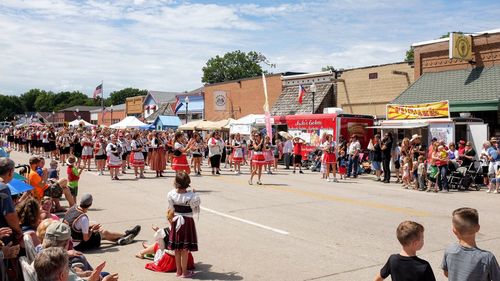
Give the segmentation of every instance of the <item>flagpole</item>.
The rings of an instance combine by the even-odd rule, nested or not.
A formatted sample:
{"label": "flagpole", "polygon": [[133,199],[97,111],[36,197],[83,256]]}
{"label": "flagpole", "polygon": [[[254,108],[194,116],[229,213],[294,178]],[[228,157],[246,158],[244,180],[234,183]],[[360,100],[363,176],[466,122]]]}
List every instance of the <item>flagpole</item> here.
{"label": "flagpole", "polygon": [[101,117],[101,122],[104,123],[104,98],[103,83],[103,79],[101,82],[101,112],[102,110]]}

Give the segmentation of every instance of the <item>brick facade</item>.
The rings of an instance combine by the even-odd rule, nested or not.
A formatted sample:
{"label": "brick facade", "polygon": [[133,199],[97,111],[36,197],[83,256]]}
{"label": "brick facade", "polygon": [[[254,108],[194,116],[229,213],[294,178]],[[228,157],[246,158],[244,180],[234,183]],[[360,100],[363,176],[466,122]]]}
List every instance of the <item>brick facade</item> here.
{"label": "brick facade", "polygon": [[[216,121],[231,118],[237,119],[250,114],[263,114],[264,94],[262,76],[221,83],[206,85],[204,89],[205,95],[205,119],[211,121]],[[279,97],[282,91],[281,74],[266,75],[269,106],[271,108]],[[225,101],[223,98],[219,99],[219,106],[216,105],[216,96],[221,93],[225,93]]]}
{"label": "brick facade", "polygon": [[341,107],[345,113],[375,115],[380,117],[386,115],[386,105],[404,91],[414,80],[414,70],[412,66],[405,62],[391,64],[358,68],[345,70],[337,76],[336,90],[337,94],[337,107]]}
{"label": "brick facade", "polygon": [[428,44],[415,46],[414,58],[415,60],[415,68],[414,77],[416,79],[426,72],[437,72],[462,69],[470,69],[473,67],[488,67],[498,63],[500,59],[500,34],[486,34],[477,36],[473,36],[472,41],[473,63],[455,59],[450,60],[448,56],[449,50],[449,39],[436,40],[437,42]]}

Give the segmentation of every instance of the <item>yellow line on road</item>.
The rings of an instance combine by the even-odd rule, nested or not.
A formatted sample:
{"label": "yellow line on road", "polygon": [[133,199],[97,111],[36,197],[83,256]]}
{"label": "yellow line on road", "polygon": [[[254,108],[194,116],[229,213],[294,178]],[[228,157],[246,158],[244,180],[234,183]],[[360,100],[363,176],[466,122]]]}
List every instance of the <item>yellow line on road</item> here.
{"label": "yellow line on road", "polygon": [[[372,201],[356,199],[321,193],[302,190],[292,188],[283,186],[273,185],[265,185],[257,187],[259,188],[272,189],[304,196],[317,199],[343,203],[367,208],[378,209],[387,211],[395,213],[400,213],[412,216],[421,217],[427,217],[433,214],[430,212],[418,210],[411,208],[407,208],[391,205],[374,202]],[[240,185],[245,185],[239,180],[228,178],[223,176],[215,178],[219,180],[232,183],[237,183]]]}

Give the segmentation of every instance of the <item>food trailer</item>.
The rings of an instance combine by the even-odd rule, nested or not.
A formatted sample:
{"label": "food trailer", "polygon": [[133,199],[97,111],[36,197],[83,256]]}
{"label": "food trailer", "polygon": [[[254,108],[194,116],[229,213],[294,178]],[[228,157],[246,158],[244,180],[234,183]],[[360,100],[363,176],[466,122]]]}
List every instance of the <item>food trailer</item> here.
{"label": "food trailer", "polygon": [[357,135],[359,139],[362,148],[365,149],[373,135],[373,130],[366,128],[373,126],[374,120],[372,116],[366,115],[340,114],[307,114],[305,115],[291,115],[279,117],[274,117],[274,124],[280,125],[285,125],[285,129],[294,137],[299,137],[305,141],[307,145],[303,148],[303,156],[307,155],[321,144],[321,136],[325,133],[332,134],[335,141],[338,141],[339,137],[343,136],[348,140],[350,136]]}

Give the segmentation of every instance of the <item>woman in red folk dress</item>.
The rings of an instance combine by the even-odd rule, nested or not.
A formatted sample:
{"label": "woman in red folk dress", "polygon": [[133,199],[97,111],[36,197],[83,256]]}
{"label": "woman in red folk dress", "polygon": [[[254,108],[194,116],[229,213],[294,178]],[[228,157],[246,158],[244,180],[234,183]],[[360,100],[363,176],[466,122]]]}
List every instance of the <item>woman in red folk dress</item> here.
{"label": "woman in red folk dress", "polygon": [[143,144],[139,133],[136,133],[132,138],[130,159],[129,161],[132,165],[133,166],[136,179],[141,178],[145,178],[144,173],[144,169],[145,163],[143,151]]}
{"label": "woman in red folk dress", "polygon": [[190,175],[190,167],[188,163],[186,153],[190,151],[194,144],[194,140],[192,138],[189,142],[186,147],[184,144],[185,140],[184,133],[181,131],[177,131],[174,136],[173,156],[172,163],[172,169],[178,173],[182,171]]}
{"label": "woman in red folk dress", "polygon": [[244,159],[244,152],[243,150],[241,137],[239,133],[237,133],[232,141],[232,145],[233,151],[232,159],[234,164],[235,172],[235,174],[241,174],[241,164],[243,163]]}
{"label": "woman in red folk dress", "polygon": [[263,166],[267,164],[264,154],[266,150],[264,143],[264,141],[260,132],[256,132],[253,136],[254,138],[252,144],[252,149],[253,153],[252,160],[251,160],[253,168],[251,174],[251,176],[248,182],[251,186],[253,184],[252,179],[253,181],[253,177],[257,174],[258,178],[257,184],[262,185],[261,179],[262,171]]}

